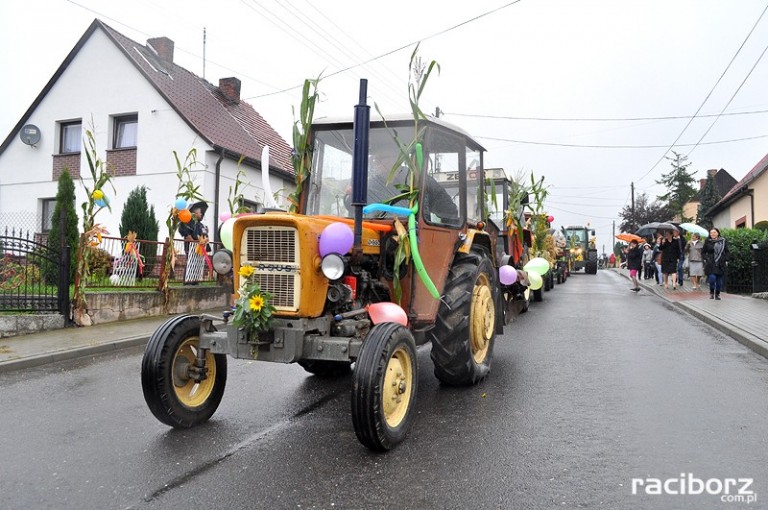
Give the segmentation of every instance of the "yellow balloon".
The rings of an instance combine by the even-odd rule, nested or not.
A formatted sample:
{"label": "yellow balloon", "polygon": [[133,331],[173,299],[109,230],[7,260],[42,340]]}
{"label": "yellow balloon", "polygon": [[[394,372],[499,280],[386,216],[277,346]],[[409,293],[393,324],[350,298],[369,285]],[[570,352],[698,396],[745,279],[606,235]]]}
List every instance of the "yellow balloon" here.
{"label": "yellow balloon", "polygon": [[92,192],[92,197],[94,200],[98,200],[103,199],[104,195],[102,191],[98,189]]}
{"label": "yellow balloon", "polygon": [[541,276],[537,273],[533,271],[528,272],[528,278],[530,285],[530,290],[536,290],[540,289],[543,285],[543,280]]}

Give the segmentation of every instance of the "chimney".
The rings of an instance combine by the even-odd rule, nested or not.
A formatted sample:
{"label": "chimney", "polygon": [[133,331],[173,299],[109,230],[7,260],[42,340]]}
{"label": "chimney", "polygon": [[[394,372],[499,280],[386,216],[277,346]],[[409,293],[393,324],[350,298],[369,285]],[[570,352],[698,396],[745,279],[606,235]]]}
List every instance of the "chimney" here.
{"label": "chimney", "polygon": [[225,97],[230,101],[234,103],[240,103],[240,97],[241,81],[233,76],[228,78],[221,78],[219,81],[219,88]]}
{"label": "chimney", "polygon": [[700,179],[700,190],[703,190],[706,185],[707,178],[711,178],[715,179],[714,178],[718,171],[717,169],[710,169],[708,170],[707,171],[707,176],[708,177],[704,179]]}
{"label": "chimney", "polygon": [[149,38],[147,41],[148,46],[154,51],[161,60],[171,63],[173,63],[174,46],[174,42],[170,39],[166,37]]}
{"label": "chimney", "polygon": [[700,179],[700,190],[702,190],[704,189],[706,185],[707,179]]}

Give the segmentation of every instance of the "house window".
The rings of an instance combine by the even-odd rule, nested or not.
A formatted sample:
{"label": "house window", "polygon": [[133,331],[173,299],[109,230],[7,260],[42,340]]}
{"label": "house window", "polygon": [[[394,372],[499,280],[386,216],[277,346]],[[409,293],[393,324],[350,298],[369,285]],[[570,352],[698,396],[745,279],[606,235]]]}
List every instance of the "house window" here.
{"label": "house window", "polygon": [[68,122],[62,122],[60,125],[60,153],[63,154],[79,153],[81,150],[81,121]]}
{"label": "house window", "polygon": [[42,219],[41,232],[46,233],[50,231],[52,225],[53,215],[56,203],[56,199],[54,198],[41,199],[42,211]]}
{"label": "house window", "polygon": [[735,223],[735,228],[739,229],[742,228],[746,228],[746,216],[742,216],[742,217],[736,220]]}
{"label": "house window", "polygon": [[136,114],[117,117],[115,117],[114,124],[114,141],[113,146],[115,149],[128,148],[135,148],[137,145],[137,136],[138,116]]}

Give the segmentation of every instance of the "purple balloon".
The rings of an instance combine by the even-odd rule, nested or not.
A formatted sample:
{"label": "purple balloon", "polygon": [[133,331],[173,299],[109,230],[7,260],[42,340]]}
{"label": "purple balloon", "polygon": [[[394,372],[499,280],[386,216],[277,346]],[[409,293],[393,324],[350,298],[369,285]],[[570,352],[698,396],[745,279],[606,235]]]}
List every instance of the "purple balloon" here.
{"label": "purple balloon", "polygon": [[321,258],[331,253],[342,255],[346,254],[352,247],[354,242],[354,234],[352,230],[346,223],[336,222],[330,224],[323,229],[319,239],[319,251]]}
{"label": "purple balloon", "polygon": [[504,285],[510,285],[514,284],[517,280],[517,272],[515,268],[509,265],[504,265],[499,268],[499,276],[500,282]]}

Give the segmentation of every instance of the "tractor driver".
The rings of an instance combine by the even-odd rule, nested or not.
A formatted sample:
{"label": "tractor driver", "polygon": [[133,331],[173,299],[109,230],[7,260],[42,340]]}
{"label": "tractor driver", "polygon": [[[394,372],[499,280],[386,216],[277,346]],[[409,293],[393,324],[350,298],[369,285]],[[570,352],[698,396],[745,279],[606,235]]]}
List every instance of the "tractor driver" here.
{"label": "tractor driver", "polygon": [[[368,178],[368,203],[390,203],[396,206],[400,200],[390,202],[392,198],[403,195],[407,192],[408,180],[408,168],[403,164],[393,171],[397,159],[396,147],[389,151],[381,150],[374,152]],[[426,175],[426,190],[424,196],[424,202],[421,206],[424,215],[431,221],[441,223],[456,224],[459,218],[458,210],[456,205],[446,190],[433,177]]]}

